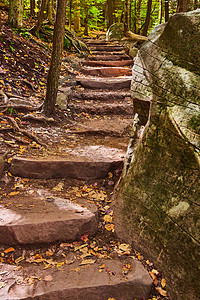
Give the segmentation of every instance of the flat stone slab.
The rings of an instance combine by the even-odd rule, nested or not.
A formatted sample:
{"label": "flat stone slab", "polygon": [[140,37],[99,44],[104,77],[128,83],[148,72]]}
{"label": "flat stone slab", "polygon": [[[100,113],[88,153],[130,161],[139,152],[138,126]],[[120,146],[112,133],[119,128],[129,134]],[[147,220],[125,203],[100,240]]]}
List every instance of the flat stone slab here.
{"label": "flat stone slab", "polygon": [[80,62],[83,64],[81,65],[90,66],[94,66],[92,67],[99,66],[115,67],[132,66],[134,63],[134,61],[129,59],[130,60],[124,60],[126,61],[121,60],[117,60],[116,62],[116,60],[108,61],[103,60],[101,61],[94,61],[92,60],[93,61],[88,60]]}
{"label": "flat stone slab", "polygon": [[[9,245],[12,244],[27,244],[50,243],[54,243],[58,241],[70,241],[79,239],[83,234],[88,233],[92,235],[96,233],[98,225],[98,215],[96,206],[85,202],[85,204],[91,209],[76,204],[69,200],[55,197],[50,193],[41,189],[38,193],[20,196],[18,195],[12,198],[14,205],[6,207],[6,199],[5,202],[5,206],[0,204],[0,243]],[[11,202],[10,197],[7,202]]]}
{"label": "flat stone slab", "polygon": [[112,44],[107,42],[108,41],[102,40],[94,40],[90,39],[89,41],[88,39],[86,43],[90,46],[91,45],[107,45]]}
{"label": "flat stone slab", "polygon": [[130,89],[131,82],[132,78],[131,76],[125,76],[122,78],[104,78],[86,77],[76,77],[76,79],[77,83],[81,85],[85,88],[94,89],[106,89],[113,90],[126,89]]}
{"label": "flat stone slab", "polygon": [[96,146],[85,146],[74,148],[66,148],[62,156],[39,158],[34,158],[14,157],[11,166],[10,171],[13,175],[22,177],[47,179],[54,178],[67,178],[84,180],[105,178],[109,172],[122,167],[125,154],[122,150],[114,148],[107,147],[102,145]]}
{"label": "flat stone slab", "polygon": [[99,101],[113,101],[126,100],[124,99],[130,100],[131,98],[131,93],[128,91],[123,92],[119,91],[97,91],[91,90],[93,91],[87,91],[87,90],[83,92],[78,91],[74,91],[72,95],[72,99],[86,100],[88,101],[92,100]]}
{"label": "flat stone slab", "polygon": [[110,52],[117,51],[122,51],[124,48],[122,46],[114,45],[91,45],[90,48],[93,52],[93,50],[96,51],[106,51]]}
{"label": "flat stone slab", "polygon": [[88,75],[94,76],[109,77],[126,76],[131,76],[132,72],[132,70],[128,68],[118,67],[82,67],[81,70],[82,73]]}
{"label": "flat stone slab", "polygon": [[[149,295],[152,284],[152,279],[139,261],[132,260],[124,262],[117,260],[104,260],[96,260],[96,262],[92,264],[81,265],[81,260],[77,260],[69,266],[65,265],[60,268],[60,271],[57,267],[44,270],[44,265],[40,265],[36,266],[32,264],[30,267],[23,267],[19,270],[14,266],[0,264],[0,273],[2,277],[1,281],[3,286],[0,290],[0,299],[5,300],[27,300],[31,299],[44,300],[48,299],[51,300],[73,300],[71,299],[81,300],[85,299],[90,300],[105,300],[112,299],[121,300],[142,299],[147,300]],[[130,266],[130,269],[127,275],[123,275],[123,267],[127,262]],[[33,284],[27,284],[27,278],[35,278],[35,279]],[[102,265],[106,266],[102,269]]]}
{"label": "flat stone slab", "polygon": [[71,133],[98,136],[98,135],[116,137],[122,137],[129,136],[132,127],[133,121],[133,119],[123,118],[119,118],[115,116],[111,119],[107,119],[105,123],[105,119],[93,120],[85,120],[83,123],[76,127],[76,130],[72,131],[70,131]]}
{"label": "flat stone slab", "polygon": [[130,60],[130,57],[129,56],[125,54],[117,55],[109,54],[111,55],[106,54],[108,55],[100,55],[88,56],[88,59],[92,61],[117,61],[126,60]]}
{"label": "flat stone slab", "polygon": [[107,115],[122,115],[133,116],[133,104],[131,103],[111,103],[105,104],[99,103],[101,104],[96,104],[92,103],[92,105],[90,104],[77,103],[73,103],[73,101],[70,101],[72,102],[68,104],[68,107],[73,110],[77,113],[84,113],[82,112],[88,113],[92,115],[102,115],[100,116]]}

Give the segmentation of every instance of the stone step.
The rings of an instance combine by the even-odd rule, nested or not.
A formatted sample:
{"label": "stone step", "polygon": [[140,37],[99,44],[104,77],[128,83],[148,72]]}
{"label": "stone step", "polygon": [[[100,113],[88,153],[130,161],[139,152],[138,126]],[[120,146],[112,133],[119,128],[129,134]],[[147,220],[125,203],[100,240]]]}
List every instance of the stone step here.
{"label": "stone step", "polygon": [[81,62],[83,66],[86,65],[84,66],[98,67],[96,66],[113,67],[117,67],[132,66],[134,63],[134,61],[129,59],[130,60],[120,61],[121,60],[115,61],[92,61],[86,60]]}
{"label": "stone step", "polygon": [[98,51],[91,51],[91,55],[94,56],[98,55],[107,56],[112,56],[110,55],[118,56],[122,56],[126,55],[125,51],[110,52],[106,51],[100,51],[96,50]]}
{"label": "stone step", "polygon": [[[117,137],[117,139],[123,137],[129,137],[131,130],[133,122],[133,119],[125,117],[120,118],[116,115],[111,118],[103,119],[91,119],[83,120],[82,124],[80,123],[76,126],[74,126],[74,129],[71,129],[67,132],[77,134],[82,134],[95,137],[103,136],[106,143],[108,137],[111,143],[112,138]],[[118,141],[114,140],[114,147],[119,147]],[[120,147],[121,149],[121,144]]]}
{"label": "stone step", "polygon": [[102,116],[107,115],[126,115],[133,116],[133,107],[132,103],[128,104],[129,103],[117,103],[102,104],[97,104],[91,103],[93,104],[73,103],[69,103],[68,108],[69,106],[69,109],[76,112],[77,113],[87,113],[93,115],[98,115]]}
{"label": "stone step", "polygon": [[90,50],[95,51],[106,51],[110,52],[117,51],[122,51],[124,48],[122,46],[114,45],[91,45],[90,48]]}
{"label": "stone step", "polygon": [[[12,265],[7,265],[0,263],[2,282],[3,283],[0,290],[0,299],[5,300],[27,300],[32,299],[43,300],[47,299],[52,300],[73,300],[71,299],[81,300],[85,299],[90,300],[105,300],[112,299],[121,300],[142,299],[147,300],[149,295],[152,284],[152,280],[142,264],[135,260],[123,260],[123,261],[111,259],[93,259],[94,263],[89,263],[85,265],[81,265],[81,260],[75,259],[74,263],[71,257],[72,264],[68,265],[64,264],[61,268],[56,267],[44,269],[44,265],[38,265],[24,266],[20,269]],[[130,265],[129,271],[124,276],[123,269],[126,264]],[[29,284],[26,278],[33,278],[34,284]],[[68,260],[65,258],[64,262]]]}
{"label": "stone step", "polygon": [[125,154],[122,150],[114,148],[107,147],[103,145],[93,146],[82,146],[74,148],[66,148],[63,156],[59,156],[53,157],[53,156],[41,158],[29,157],[22,157],[18,156],[14,157],[12,161],[10,170],[11,174],[21,177],[32,178],[50,179],[53,178],[66,178],[84,180],[96,179],[105,178],[109,172],[122,167]]}
{"label": "stone step", "polygon": [[12,198],[14,205],[10,204],[8,208],[7,205],[12,200],[4,198],[4,204],[1,205],[0,210],[0,240],[1,244],[13,245],[20,244],[25,244],[54,243],[58,241],[70,241],[79,239],[84,234],[89,233],[89,235],[93,235],[97,232],[98,224],[98,214],[96,206],[94,204],[90,204],[85,201],[80,201],[83,206],[66,199],[58,198],[49,192],[44,190],[39,190],[35,191],[31,190],[31,195],[28,190],[25,195],[17,195]]}
{"label": "stone step", "polygon": [[88,75],[94,76],[109,77],[126,76],[131,76],[132,72],[133,71],[129,68],[115,67],[82,67],[81,70],[82,73]]}
{"label": "stone step", "polygon": [[111,54],[109,55],[93,55],[95,56],[89,55],[88,58],[89,60],[94,61],[115,61],[130,60],[130,56],[129,56],[125,54],[117,55],[117,54],[115,55]]}
{"label": "stone step", "polygon": [[90,46],[91,45],[107,45],[112,44],[104,40],[99,40],[89,39],[89,41],[88,39],[86,43]]}
{"label": "stone step", "polygon": [[122,91],[93,91],[95,90],[89,91],[77,91],[77,90],[73,92],[72,96],[72,100],[74,99],[92,101],[106,101],[104,102],[125,100],[127,101],[131,100],[131,95],[130,91],[120,92]]}
{"label": "stone step", "polygon": [[77,84],[78,84],[84,87],[84,88],[95,89],[100,89],[115,90],[126,89],[130,89],[131,82],[132,78],[131,76],[125,76],[121,78],[95,78],[89,77],[76,77]]}

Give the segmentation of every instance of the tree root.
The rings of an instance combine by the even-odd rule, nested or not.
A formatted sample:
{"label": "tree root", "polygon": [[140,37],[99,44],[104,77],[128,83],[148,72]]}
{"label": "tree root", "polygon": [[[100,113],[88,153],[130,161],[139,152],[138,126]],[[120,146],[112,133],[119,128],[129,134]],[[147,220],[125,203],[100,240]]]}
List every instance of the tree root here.
{"label": "tree root", "polygon": [[4,97],[3,98],[4,103],[7,104],[8,102],[8,96],[2,91],[4,90],[0,90],[0,96]]}
{"label": "tree root", "polygon": [[0,105],[0,110],[3,109],[6,111],[6,109],[10,108],[18,110],[29,111],[38,111],[40,110],[42,106],[34,107],[23,105],[2,105],[1,107]]}
{"label": "tree root", "polygon": [[42,115],[40,116],[29,114],[26,115],[21,118],[24,120],[33,120],[41,122],[55,122],[54,118],[50,117],[51,118]]}
{"label": "tree root", "polygon": [[14,129],[15,130],[23,134],[29,138],[30,139],[43,146],[45,146],[45,144],[38,139],[35,135],[28,131],[24,129],[20,128],[15,119],[11,117],[5,116],[5,118],[9,120]]}

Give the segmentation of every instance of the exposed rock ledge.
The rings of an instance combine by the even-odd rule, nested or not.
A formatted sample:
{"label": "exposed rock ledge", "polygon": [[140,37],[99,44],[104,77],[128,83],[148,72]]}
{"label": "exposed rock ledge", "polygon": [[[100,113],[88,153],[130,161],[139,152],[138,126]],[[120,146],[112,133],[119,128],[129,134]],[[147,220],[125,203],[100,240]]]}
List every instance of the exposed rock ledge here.
{"label": "exposed rock ledge", "polygon": [[165,271],[164,275],[168,282],[172,299],[199,299],[200,291],[199,279],[200,275],[200,143],[200,46],[200,9],[192,12],[176,14],[170,18],[169,22],[155,28],[149,37],[149,41],[144,44],[138,53],[133,70],[132,95],[136,115],[132,138],[127,153],[123,176],[119,185],[114,204],[117,234],[133,244],[135,248],[150,256],[156,265]]}

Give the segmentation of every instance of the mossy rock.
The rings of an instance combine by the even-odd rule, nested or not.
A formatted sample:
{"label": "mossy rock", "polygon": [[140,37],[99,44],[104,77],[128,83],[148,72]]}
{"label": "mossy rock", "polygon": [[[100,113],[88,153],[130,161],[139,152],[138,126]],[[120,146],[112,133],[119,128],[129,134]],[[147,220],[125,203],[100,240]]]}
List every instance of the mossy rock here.
{"label": "mossy rock", "polygon": [[122,39],[124,35],[123,30],[124,32],[124,24],[122,23],[115,23],[111,25],[108,30],[106,34],[106,39],[107,41],[120,40]]}
{"label": "mossy rock", "polygon": [[[171,17],[167,24],[156,27],[149,37],[149,41],[142,46],[136,58],[131,89],[134,106],[139,118],[138,127],[138,134],[132,135],[141,137],[131,142],[128,149],[129,157],[125,160],[128,162],[125,166],[122,179],[114,203],[116,232],[121,237],[133,244],[135,248],[145,254],[148,259],[152,259],[155,264],[162,272],[167,281],[171,298],[180,300],[199,299],[200,291],[199,279],[200,269],[200,138],[199,131],[200,105],[200,79],[196,53],[200,53],[200,44],[196,42],[195,47],[191,47],[199,34],[200,10],[192,12],[179,14]],[[145,103],[150,101],[150,109],[148,113],[148,120],[144,127],[139,126],[143,117],[138,103]],[[179,53],[177,47],[181,48]],[[184,48],[187,54],[185,57]]]}

